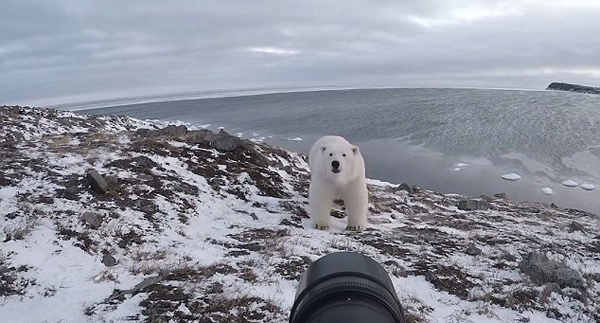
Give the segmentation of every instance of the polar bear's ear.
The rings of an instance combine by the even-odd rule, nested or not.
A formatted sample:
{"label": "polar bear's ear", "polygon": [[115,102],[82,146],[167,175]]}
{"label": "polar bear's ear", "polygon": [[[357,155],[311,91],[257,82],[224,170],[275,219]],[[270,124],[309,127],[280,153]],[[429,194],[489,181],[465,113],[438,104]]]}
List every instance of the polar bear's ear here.
{"label": "polar bear's ear", "polygon": [[359,153],[359,148],[357,146],[353,146],[351,149],[355,156],[356,155]]}
{"label": "polar bear's ear", "polygon": [[324,147],[323,145],[320,150],[322,151],[320,152],[324,152],[326,149],[325,145]]}

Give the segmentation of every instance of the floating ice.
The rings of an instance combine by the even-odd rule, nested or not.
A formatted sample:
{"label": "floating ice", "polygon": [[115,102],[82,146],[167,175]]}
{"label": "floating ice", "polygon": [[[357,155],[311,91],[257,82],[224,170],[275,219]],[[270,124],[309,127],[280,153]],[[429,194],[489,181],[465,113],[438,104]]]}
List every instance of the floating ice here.
{"label": "floating ice", "polygon": [[464,163],[459,163],[455,165],[457,166],[455,167],[461,168],[468,167],[468,164]]}
{"label": "floating ice", "polygon": [[569,187],[577,187],[579,184],[576,182],[572,180],[567,180],[562,182],[563,185]]}
{"label": "floating ice", "polygon": [[302,141],[303,139],[299,137],[294,137],[296,138],[290,138],[292,139],[288,138],[288,140],[293,141]]}
{"label": "floating ice", "polygon": [[520,179],[521,177],[521,176],[515,173],[508,173],[510,174],[505,174],[501,175],[501,178],[506,180],[515,181]]}
{"label": "floating ice", "polygon": [[544,187],[543,189],[542,187],[542,192],[547,195],[551,195],[553,194],[553,190],[549,187]]}
{"label": "floating ice", "polygon": [[579,185],[582,189],[590,191],[595,189],[595,185],[591,184],[581,184]]}

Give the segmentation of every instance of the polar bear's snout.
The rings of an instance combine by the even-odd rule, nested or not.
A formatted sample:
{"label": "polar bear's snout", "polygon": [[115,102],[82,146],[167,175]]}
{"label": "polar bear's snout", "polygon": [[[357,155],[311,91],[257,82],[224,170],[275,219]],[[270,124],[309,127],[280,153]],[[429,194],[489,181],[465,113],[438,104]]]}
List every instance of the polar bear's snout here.
{"label": "polar bear's snout", "polygon": [[340,162],[336,160],[335,160],[331,162],[332,168],[332,172],[334,173],[338,173],[342,170],[338,167],[340,167]]}

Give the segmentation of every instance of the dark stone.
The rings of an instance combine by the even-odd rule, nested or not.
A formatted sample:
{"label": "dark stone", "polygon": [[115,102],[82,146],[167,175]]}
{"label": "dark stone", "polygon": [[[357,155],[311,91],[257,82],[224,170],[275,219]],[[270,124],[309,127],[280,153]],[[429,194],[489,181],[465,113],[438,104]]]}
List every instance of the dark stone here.
{"label": "dark stone", "polygon": [[492,195],[494,196],[492,197],[499,199],[507,199],[507,194],[505,193],[497,193]]}
{"label": "dark stone", "polygon": [[91,212],[85,212],[81,217],[82,222],[83,222],[90,226],[91,228],[96,229],[100,227],[102,223],[102,217],[100,214]]}
{"label": "dark stone", "polygon": [[40,196],[39,199],[40,202],[46,204],[53,204],[54,202],[54,198],[49,196]]}
{"label": "dark stone", "polygon": [[250,215],[250,216],[253,220],[258,221],[258,218],[255,212],[252,212]]}
{"label": "dark stone", "polygon": [[463,200],[459,201],[458,208],[461,210],[469,211],[480,210],[488,210],[489,208],[489,203],[486,201],[482,199],[471,199],[467,200]]}
{"label": "dark stone", "polygon": [[398,191],[402,190],[408,192],[410,194],[414,194],[415,192],[413,188],[409,185],[406,183],[402,183],[395,189]]}
{"label": "dark stone", "polygon": [[489,196],[485,195],[481,195],[480,197],[481,199],[486,201],[489,202],[493,201],[493,198]]}
{"label": "dark stone", "polygon": [[538,252],[531,252],[519,263],[519,267],[522,272],[529,276],[534,283],[543,284],[556,282],[561,288],[568,287],[579,288],[584,286],[584,282],[580,274],[575,270],[570,268],[566,265],[549,259],[543,254]]}
{"label": "dark stone", "polygon": [[107,192],[108,190],[108,185],[104,179],[97,171],[92,169],[87,174],[87,178],[88,182],[94,191],[95,191],[102,194]]}
{"label": "dark stone", "polygon": [[469,255],[474,256],[478,255],[482,253],[482,250],[478,248],[473,244],[469,244],[465,252]]}
{"label": "dark stone", "polygon": [[572,221],[569,225],[569,232],[574,232],[576,231],[585,232],[587,231],[584,225],[581,224],[575,221]]}
{"label": "dark stone", "polygon": [[210,145],[217,150],[226,152],[233,151],[240,147],[248,149],[250,147],[250,143],[247,141],[238,137],[229,134],[223,130],[221,130],[212,141]]}
{"label": "dark stone", "polygon": [[596,87],[586,86],[575,84],[555,82],[550,83],[546,89],[547,90],[551,90],[566,91],[583,93],[594,94],[600,94],[600,88]]}
{"label": "dark stone", "polygon": [[168,125],[167,127],[160,129],[155,130],[147,129],[140,129],[136,130],[136,135],[140,137],[181,137],[187,133],[187,127],[182,125],[178,126],[172,125]]}
{"label": "dark stone", "polygon": [[110,267],[116,265],[117,261],[116,260],[113,256],[108,253],[104,253],[104,254],[101,261],[105,266]]}
{"label": "dark stone", "polygon": [[188,143],[193,144],[199,144],[209,142],[213,140],[216,136],[216,134],[210,130],[202,129],[203,130],[192,131],[188,131],[185,136],[185,139]]}
{"label": "dark stone", "polygon": [[153,168],[158,166],[158,164],[151,159],[145,156],[139,156],[132,158],[132,160],[131,161],[141,167],[148,168]]}

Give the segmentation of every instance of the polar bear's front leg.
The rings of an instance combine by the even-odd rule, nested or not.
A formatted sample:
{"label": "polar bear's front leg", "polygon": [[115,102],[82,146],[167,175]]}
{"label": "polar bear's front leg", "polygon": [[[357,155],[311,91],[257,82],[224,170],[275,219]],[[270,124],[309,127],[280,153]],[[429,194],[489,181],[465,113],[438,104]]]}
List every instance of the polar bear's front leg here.
{"label": "polar bear's front leg", "polygon": [[317,185],[313,185],[311,182],[311,186],[309,192],[309,214],[316,228],[321,230],[329,228],[330,216],[331,210],[333,206],[333,196],[321,190],[317,189]]}
{"label": "polar bear's front leg", "polygon": [[346,229],[354,231],[361,231],[367,228],[367,224],[368,202],[368,193],[366,188],[366,184],[362,183],[362,184],[358,186],[356,191],[353,192],[346,197],[344,201],[346,208],[348,219],[348,224]]}

